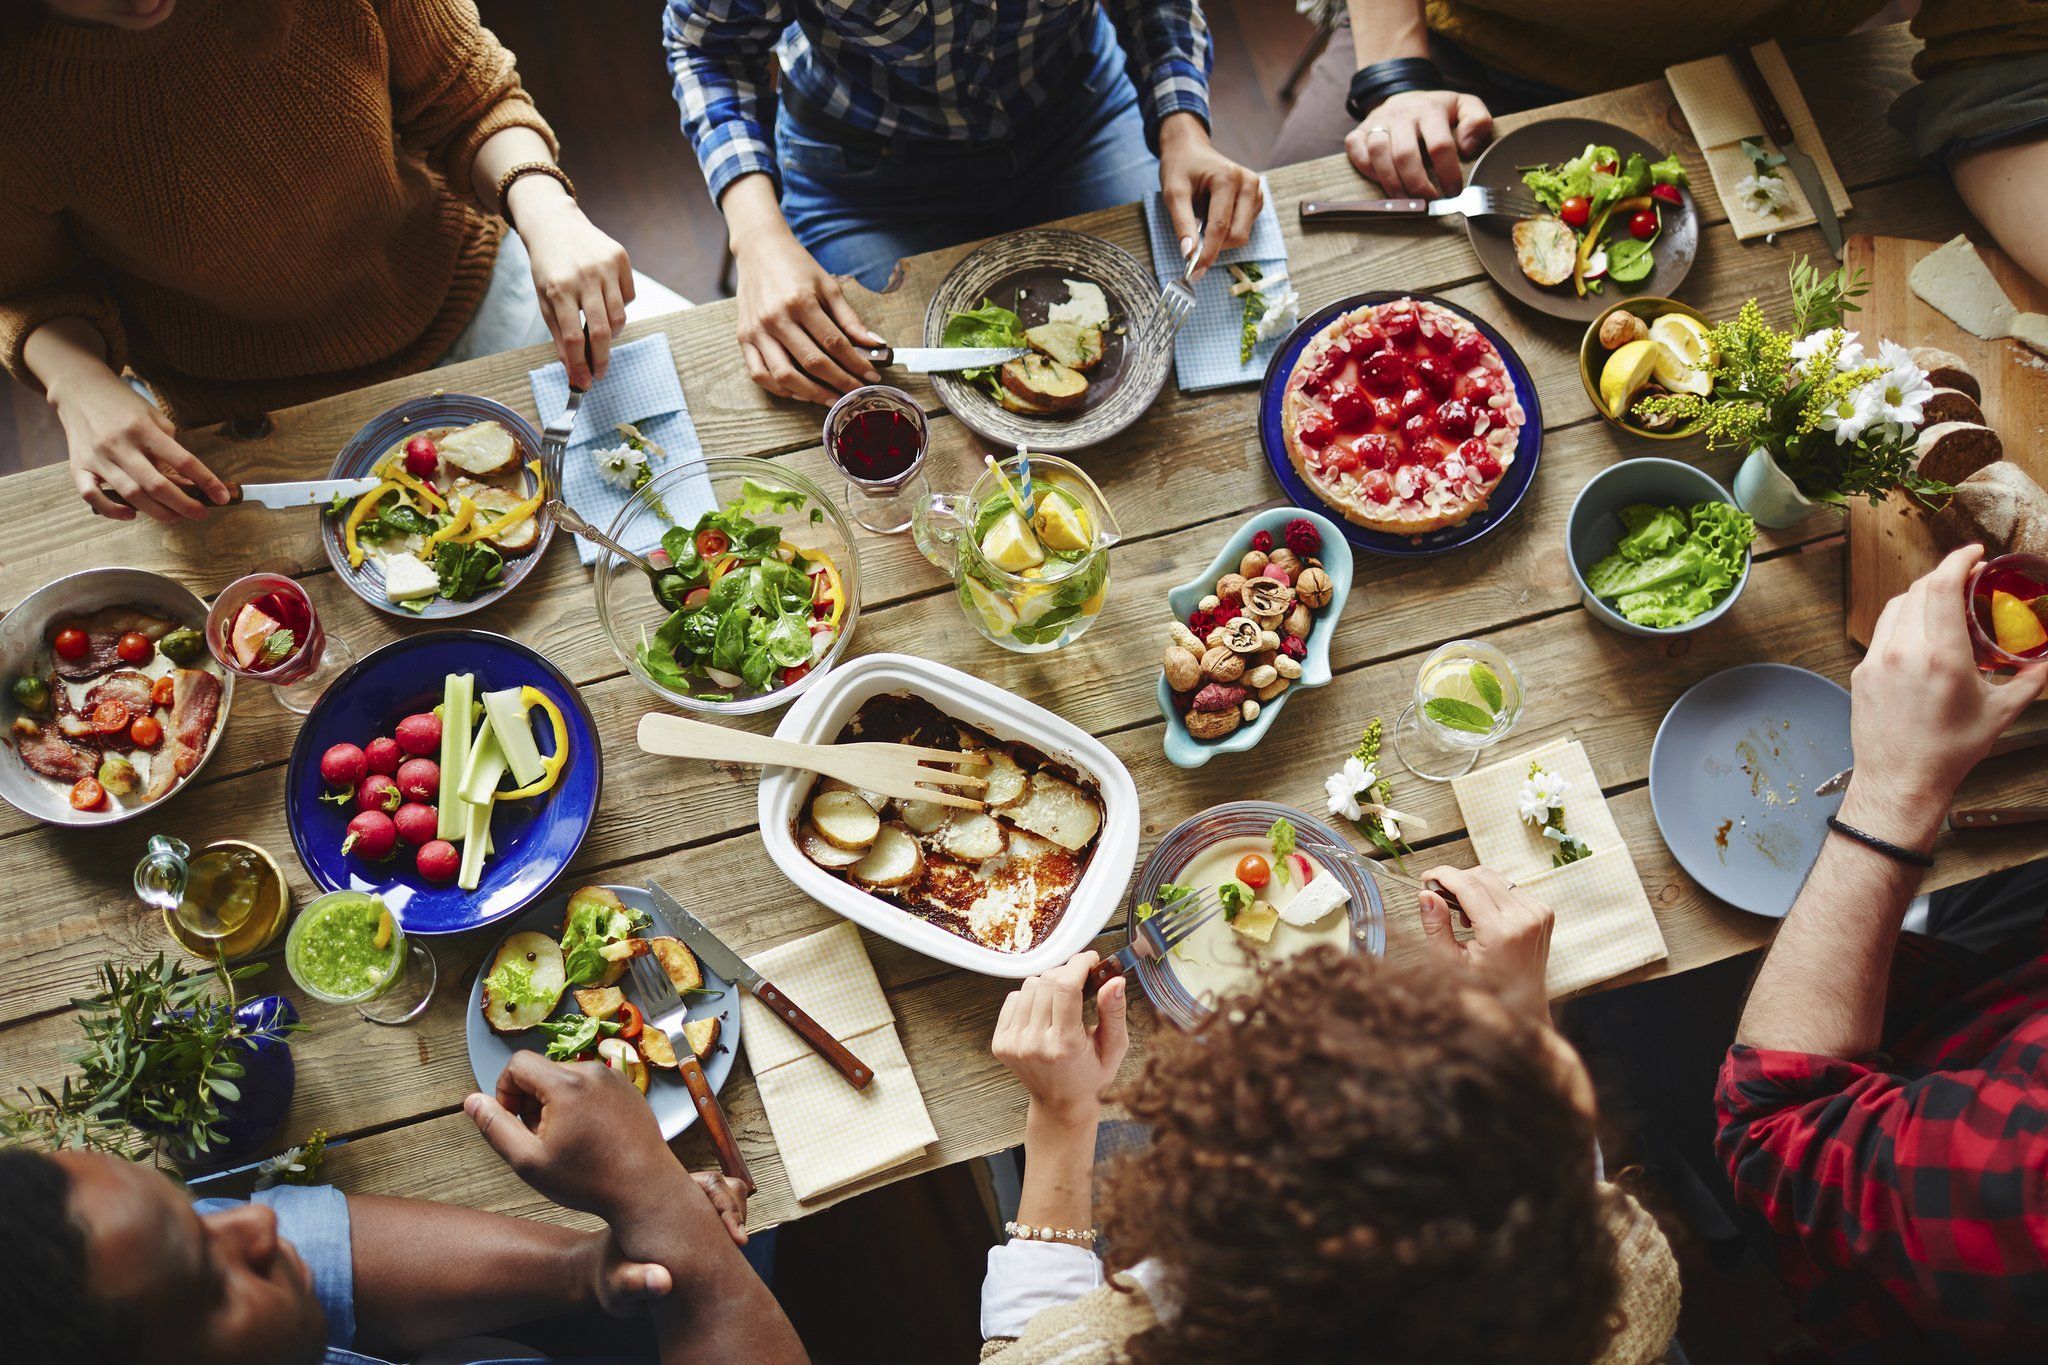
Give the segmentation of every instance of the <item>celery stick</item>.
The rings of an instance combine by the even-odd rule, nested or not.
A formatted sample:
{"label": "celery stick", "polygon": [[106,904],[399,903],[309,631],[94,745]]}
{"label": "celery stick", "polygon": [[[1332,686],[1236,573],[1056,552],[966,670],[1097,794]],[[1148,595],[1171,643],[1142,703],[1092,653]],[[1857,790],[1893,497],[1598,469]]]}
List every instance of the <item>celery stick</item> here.
{"label": "celery stick", "polygon": [[437,806],[437,838],[454,841],[463,838],[464,814],[459,805],[459,792],[467,766],[472,737],[470,718],[474,681],[473,674],[452,674],[445,679],[442,709],[442,732],[440,750],[440,785]]}
{"label": "celery stick", "polygon": [[527,787],[544,777],[545,769],[533,735],[526,706],[521,699],[522,688],[511,688],[484,694],[483,704],[517,787]]}
{"label": "celery stick", "polygon": [[489,826],[494,807],[493,802],[487,801],[481,804],[464,804],[465,826],[457,886],[464,891],[476,891],[479,886],[489,838]]}
{"label": "celery stick", "polygon": [[487,716],[470,752],[459,798],[471,806],[489,807],[493,803],[499,782],[506,769],[506,760],[491,719]]}

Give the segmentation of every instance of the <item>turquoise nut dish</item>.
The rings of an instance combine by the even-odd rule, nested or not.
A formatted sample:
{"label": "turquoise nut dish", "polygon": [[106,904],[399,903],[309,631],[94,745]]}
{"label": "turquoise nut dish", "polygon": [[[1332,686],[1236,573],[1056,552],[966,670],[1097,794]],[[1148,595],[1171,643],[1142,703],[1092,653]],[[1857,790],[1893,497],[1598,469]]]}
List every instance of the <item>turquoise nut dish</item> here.
{"label": "turquoise nut dish", "polygon": [[1290,506],[1261,511],[1240,525],[1200,576],[1168,591],[1168,603],[1174,619],[1184,622],[1223,574],[1236,568],[1259,531],[1269,532],[1276,543],[1283,543],[1285,526],[1297,518],[1311,523],[1323,538],[1319,558],[1333,583],[1331,603],[1317,614],[1307,638],[1301,676],[1286,692],[1263,706],[1258,717],[1219,740],[1199,741],[1187,731],[1163,672],[1156,679],[1158,701],[1166,723],[1163,744],[1167,759],[1182,769],[1198,768],[1220,754],[1241,753],[1258,745],[1296,691],[1325,685],[1332,679],[1328,650],[1352,587],[1353,551],[1340,529],[1328,518],[1311,510]]}

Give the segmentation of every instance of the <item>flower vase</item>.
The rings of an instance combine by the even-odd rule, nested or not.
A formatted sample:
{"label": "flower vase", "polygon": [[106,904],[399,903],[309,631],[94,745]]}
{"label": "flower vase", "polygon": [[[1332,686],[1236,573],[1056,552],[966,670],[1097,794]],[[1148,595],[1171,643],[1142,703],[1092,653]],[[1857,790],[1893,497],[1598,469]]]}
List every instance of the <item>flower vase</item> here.
{"label": "flower vase", "polygon": [[1769,451],[1759,447],[1750,452],[1738,470],[1732,485],[1736,504],[1760,525],[1776,529],[1790,527],[1806,519],[1826,505],[1803,494],[1791,477],[1785,474]]}

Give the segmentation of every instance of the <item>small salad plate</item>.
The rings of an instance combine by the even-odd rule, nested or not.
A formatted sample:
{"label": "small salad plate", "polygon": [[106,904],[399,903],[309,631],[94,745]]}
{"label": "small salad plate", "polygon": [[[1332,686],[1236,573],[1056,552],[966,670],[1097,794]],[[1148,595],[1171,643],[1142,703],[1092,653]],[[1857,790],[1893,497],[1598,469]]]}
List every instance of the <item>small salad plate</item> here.
{"label": "small salad plate", "polygon": [[1330,644],[1352,587],[1353,554],[1337,522],[1304,507],[1281,507],[1258,513],[1242,524],[1221,549],[1203,574],[1168,591],[1167,600],[1175,621],[1185,621],[1221,577],[1235,569],[1243,559],[1255,535],[1263,530],[1281,543],[1288,522],[1305,519],[1322,535],[1321,559],[1332,583],[1331,601],[1316,613],[1306,640],[1301,676],[1280,696],[1262,706],[1257,717],[1219,740],[1202,741],[1190,735],[1163,672],[1157,682],[1158,699],[1166,723],[1162,745],[1170,762],[1184,770],[1201,767],[1218,754],[1242,752],[1257,746],[1295,691],[1326,685],[1332,677],[1329,659]]}
{"label": "small salad plate", "polygon": [[1059,455],[1098,444],[1133,424],[1159,396],[1171,365],[1171,347],[1147,343],[1147,333],[1159,295],[1159,286],[1145,266],[1119,247],[1095,237],[1061,229],[1032,229],[993,238],[959,262],[935,289],[924,320],[924,346],[991,344],[979,330],[945,335],[954,319],[992,304],[1013,314],[1023,330],[1046,323],[1050,309],[1071,299],[1073,282],[1099,287],[1108,308],[1108,324],[1099,329],[1100,357],[1086,370],[1084,391],[1074,407],[1042,414],[1011,411],[997,401],[989,385],[999,381],[940,371],[930,376],[942,404],[976,434],[1005,450],[1023,443],[1033,450]]}
{"label": "small salad plate", "polygon": [[[286,819],[296,849],[311,879],[324,890],[350,889],[380,895],[410,934],[427,936],[461,932],[503,920],[533,903],[568,867],[593,822],[601,790],[601,755],[594,721],[574,684],[537,651],[508,637],[478,630],[442,630],[399,639],[364,656],[332,682],[304,720],[288,762],[285,781]],[[343,847],[357,804],[339,804],[342,794],[322,776],[322,758],[336,745],[366,746],[373,737],[392,735],[399,722],[442,705],[449,676],[471,675],[473,695],[528,687],[548,697],[564,719],[562,740],[570,752],[552,786],[538,796],[496,804],[488,826],[490,846],[477,891],[463,891],[454,880],[430,881],[418,871],[412,849],[402,840],[384,860],[372,861]],[[538,744],[543,753],[554,753],[552,735]]]}
{"label": "small salad plate", "polygon": [[[533,1028],[517,1034],[499,1034],[486,1023],[481,1006],[486,971],[497,955],[497,945],[485,956],[471,984],[465,1022],[466,1043],[475,1083],[484,1094],[494,1093],[499,1077],[516,1051],[543,1051],[547,1038]],[[720,1019],[717,1045],[700,1061],[713,1093],[721,1093],[738,1056],[741,1022],[739,991],[697,959],[706,989],[717,993],[686,1001],[686,1019],[692,1022],[714,1016]],[[696,1123],[697,1110],[678,1072],[653,1066],[646,1097],[666,1140],[672,1140]],[[507,927],[499,943],[514,933],[532,931],[558,937],[573,888],[531,906]],[[613,884],[604,888],[617,895],[628,910],[648,915],[650,924],[640,937],[675,936],[645,887]],[[581,1015],[572,990],[565,990],[551,1020]],[[618,983],[637,1007],[631,972]]]}
{"label": "small salad plate", "polygon": [[1849,692],[1819,674],[1785,664],[1757,663],[1724,669],[1690,688],[1672,707],[1659,727],[1649,761],[1649,789],[1657,828],[1680,866],[1708,891],[1739,909],[1777,919],[1786,915],[1826,837],[1826,818],[1839,808],[1841,796],[1815,797],[1814,788],[1852,763]]}

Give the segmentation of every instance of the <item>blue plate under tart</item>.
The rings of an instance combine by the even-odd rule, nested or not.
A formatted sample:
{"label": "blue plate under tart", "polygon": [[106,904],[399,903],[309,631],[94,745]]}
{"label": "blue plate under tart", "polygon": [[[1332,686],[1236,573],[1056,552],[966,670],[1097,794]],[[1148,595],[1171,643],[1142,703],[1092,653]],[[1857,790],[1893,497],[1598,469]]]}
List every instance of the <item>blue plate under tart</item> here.
{"label": "blue plate under tart", "polygon": [[[294,746],[286,772],[286,818],[295,848],[311,879],[324,890],[352,889],[381,895],[409,934],[432,935],[464,932],[506,918],[531,904],[567,869],[592,824],[601,792],[601,758],[595,723],[574,684],[537,651],[508,637],[478,630],[443,630],[400,639],[369,653],[333,681],[306,717]],[[446,675],[474,673],[478,692],[531,685],[551,696],[564,716],[571,754],[554,788],[540,796],[502,805],[492,822],[493,853],[485,862],[478,891],[463,891],[452,883],[432,884],[418,873],[406,844],[379,864],[341,850],[352,808],[321,800],[330,790],[320,774],[320,757],[336,743],[362,744],[391,731],[407,715],[430,710],[441,702]]]}

